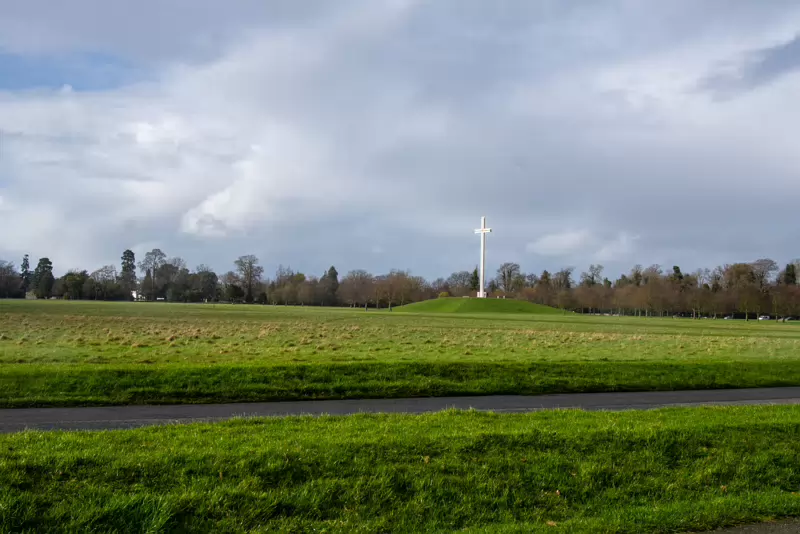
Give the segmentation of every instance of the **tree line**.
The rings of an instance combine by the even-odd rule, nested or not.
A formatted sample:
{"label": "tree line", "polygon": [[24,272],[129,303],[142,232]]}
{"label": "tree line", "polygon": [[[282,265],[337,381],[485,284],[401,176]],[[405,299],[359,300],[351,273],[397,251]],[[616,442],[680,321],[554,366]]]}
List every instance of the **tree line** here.
{"label": "tree line", "polygon": [[517,297],[538,303],[586,313],[657,316],[674,315],[693,317],[737,317],[747,319],[767,314],[774,318],[800,316],[800,287],[798,283],[799,260],[792,261],[782,269],[772,259],[759,259],[753,262],[727,264],[711,269],[700,269],[685,274],[678,265],[666,270],[657,264],[644,268],[637,264],[628,272],[613,280],[603,276],[603,265],[593,265],[576,277],[572,268],[565,268],[552,274],[545,270],[540,274],[522,274],[517,263],[506,263],[501,266],[495,279],[490,284],[490,292]]}
{"label": "tree line", "polygon": [[[12,262],[0,260],[0,298],[56,298],[78,300],[136,300],[182,302],[224,302],[314,306],[390,307],[443,296],[465,297],[477,294],[479,280],[477,268],[453,273],[448,277],[430,281],[402,270],[394,270],[380,276],[361,270],[352,270],[341,277],[333,265],[319,276],[308,275],[280,265],[273,277],[267,278],[257,256],[247,255],[236,258],[230,271],[220,274],[203,264],[190,271],[184,259],[168,256],[159,249],[152,249],[138,263],[132,250],[124,250],[118,267],[109,264],[92,272],[71,270],[57,279],[53,274],[53,265],[48,257],[40,258],[33,271],[27,254],[18,270]],[[603,265],[590,265],[587,270],[578,274],[570,266],[555,272],[524,273],[518,263],[504,262],[486,288],[491,298],[516,298],[583,313],[602,313],[628,315],[678,315],[696,317],[738,316],[748,318],[766,313],[776,317],[800,316],[799,259],[781,268],[772,259],[760,259],[753,262],[731,264],[684,273],[678,265],[667,270],[656,264],[645,268],[639,265],[614,280],[605,277]]]}

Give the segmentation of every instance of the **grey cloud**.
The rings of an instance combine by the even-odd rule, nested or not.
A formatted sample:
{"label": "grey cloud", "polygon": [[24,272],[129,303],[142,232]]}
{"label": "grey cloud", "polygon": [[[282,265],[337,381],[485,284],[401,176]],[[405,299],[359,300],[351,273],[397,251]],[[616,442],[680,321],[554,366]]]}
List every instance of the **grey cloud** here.
{"label": "grey cloud", "polygon": [[782,75],[795,70],[800,66],[800,35],[783,44],[761,50],[754,54],[756,57],[744,72],[743,76],[750,84],[755,85],[766,83]]}
{"label": "grey cloud", "polygon": [[797,70],[800,66],[800,35],[777,45],[758,49],[747,52],[724,68],[723,72],[713,74],[703,81],[702,86],[717,92],[724,96],[756,88],[774,81]]}
{"label": "grey cloud", "polygon": [[299,2],[288,0],[236,0],[232,2],[219,2],[211,0],[145,0],[134,3],[107,2],[103,0],[76,0],[69,2],[51,2],[47,0],[30,0],[23,2],[5,3],[0,21],[0,48],[12,53],[35,54],[57,54],[76,52],[97,53],[159,63],[177,58],[201,60],[220,56],[229,42],[257,29],[300,26],[330,15],[348,6],[349,0],[334,3],[321,1]]}
{"label": "grey cloud", "polygon": [[[490,266],[518,260],[526,271],[603,261],[611,276],[635,263],[677,263],[688,268],[767,255],[791,257],[792,203],[800,201],[790,148],[776,142],[798,118],[783,110],[784,95],[746,99],[734,105],[711,101],[674,83],[673,69],[701,77],[719,51],[738,53],[738,47],[725,44],[778,26],[782,19],[779,3],[757,8],[752,2],[679,2],[664,4],[573,2],[430,2],[394,3],[389,13],[378,3],[284,4],[280,17],[261,3],[223,4],[198,2],[186,21],[169,15],[186,3],[140,3],[130,22],[139,34],[86,27],[81,34],[44,16],[37,27],[54,29],[51,39],[6,41],[3,46],[49,54],[56,45],[99,49],[161,64],[154,79],[112,91],[0,95],[0,132],[7,131],[0,166],[0,193],[13,210],[2,215],[17,225],[33,219],[22,237],[0,236],[0,256],[49,255],[60,265],[116,262],[122,248],[161,246],[167,253],[226,270],[235,256],[252,252],[263,258],[269,273],[281,262],[314,274],[334,263],[341,271],[362,267],[378,272],[397,266],[431,277],[476,265],[478,243],[471,231],[483,214],[495,230],[489,239]],[[128,8],[95,4],[97,20],[115,25]],[[200,46],[193,40],[216,16],[223,29]],[[151,40],[140,37],[152,17],[158,30]],[[746,135],[754,120],[763,121],[758,137]],[[93,4],[76,2],[65,20]],[[31,17],[18,7],[11,20]],[[687,46],[695,63],[684,66]],[[569,248],[569,234],[584,236]]]}

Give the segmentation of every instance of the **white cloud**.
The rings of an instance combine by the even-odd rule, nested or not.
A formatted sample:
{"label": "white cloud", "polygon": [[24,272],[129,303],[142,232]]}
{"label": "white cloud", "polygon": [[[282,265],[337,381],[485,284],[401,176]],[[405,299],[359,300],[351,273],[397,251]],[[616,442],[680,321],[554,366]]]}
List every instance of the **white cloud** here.
{"label": "white cloud", "polygon": [[527,252],[541,256],[559,258],[565,260],[579,259],[603,262],[623,262],[630,259],[631,255],[635,252],[635,243],[638,237],[625,232],[621,232],[615,236],[606,239],[587,229],[576,229],[547,234],[526,245]]}
{"label": "white cloud", "polygon": [[593,240],[591,233],[587,230],[569,230],[567,231],[545,235],[532,242],[527,245],[527,251],[535,253],[544,256],[565,256],[583,252],[586,253],[586,249]]}
{"label": "white cloud", "polygon": [[606,262],[610,261],[614,261],[618,262],[623,261],[630,260],[635,250],[634,243],[638,240],[638,236],[632,236],[628,233],[622,232],[614,238],[602,245],[593,255],[596,261]]}
{"label": "white cloud", "polygon": [[[146,64],[146,80],[109,90],[0,91],[0,203],[4,226],[21,230],[0,233],[0,256],[50,255],[58,265],[91,267],[117,261],[121,250],[138,243],[224,268],[232,257],[248,252],[313,271],[328,267],[409,268],[431,277],[473,266],[477,243],[470,231],[481,214],[492,215],[491,257],[496,263],[522,256],[539,263],[603,261],[627,270],[626,262],[684,261],[702,265],[706,258],[792,255],[791,213],[800,198],[800,158],[791,141],[800,113],[793,104],[800,82],[791,72],[763,87],[721,99],[701,83],[727,62],[735,66],[749,49],[775,45],[800,21],[795,8],[755,7],[679,2],[644,8],[628,3],[545,8],[521,3],[503,15],[480,3],[454,11],[419,2],[348,2],[338,9],[285,7],[280,16],[265,19],[261,2],[250,3],[236,16],[209,3],[209,20],[145,17],[87,0],[67,14],[16,8],[0,21],[0,48],[11,52],[49,54],[59,50],[106,52]],[[723,226],[735,238],[710,240],[697,230],[697,221],[727,221],[731,213],[746,214]],[[148,43],[137,32],[156,19],[170,28]],[[96,11],[96,23],[80,31],[80,10]],[[142,8],[154,16],[174,8],[153,1]],[[200,44],[190,37],[214,28],[215,17],[221,30]],[[114,25],[128,17],[132,29]]]}

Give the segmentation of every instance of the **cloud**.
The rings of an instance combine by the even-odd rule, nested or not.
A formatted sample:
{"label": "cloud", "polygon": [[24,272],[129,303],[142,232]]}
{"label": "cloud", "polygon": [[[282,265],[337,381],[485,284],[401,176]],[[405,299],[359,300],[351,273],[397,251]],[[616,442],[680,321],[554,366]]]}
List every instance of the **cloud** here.
{"label": "cloud", "polygon": [[234,7],[211,0],[143,0],[134,5],[107,2],[103,0],[76,0],[67,4],[54,4],[46,0],[29,0],[25,2],[5,5],[0,23],[0,48],[13,53],[37,55],[55,55],[75,51],[103,52],[143,61],[161,62],[187,58],[198,61],[219,57],[230,42],[237,37],[264,29],[280,28],[284,24],[299,25],[328,17],[340,7],[345,13],[351,2],[343,0],[336,7],[321,3],[314,6],[288,1],[237,0]]}
{"label": "cloud", "polygon": [[528,251],[545,256],[565,256],[577,253],[582,252],[593,239],[590,233],[586,230],[572,230],[543,236],[532,242],[527,245]]}
{"label": "cloud", "polygon": [[[227,271],[236,255],[256,253],[270,269],[281,262],[315,274],[335,263],[340,272],[363,267],[377,272],[402,267],[431,278],[474,266],[478,244],[472,231],[482,214],[490,219],[489,266],[518,260],[527,271],[602,261],[609,272],[628,270],[630,263],[685,264],[685,269],[764,256],[795,257],[792,213],[800,198],[800,159],[791,140],[799,115],[793,105],[800,81],[790,76],[727,101],[702,83],[725,62],[736,65],[747,51],[770,49],[794,36],[800,13],[792,3],[673,2],[655,7],[628,3],[517,3],[498,10],[476,1],[449,3],[349,1],[336,5],[243,1],[237,10],[210,2],[193,2],[185,17],[169,16],[186,3],[146,1],[134,9],[97,0],[80,0],[63,9],[37,10],[37,1],[16,5],[0,21],[0,48],[20,65],[28,58],[58,58],[65,54],[102,54],[133,64],[133,70],[110,86],[94,78],[65,80],[52,88],[0,89],[0,190],[4,199],[0,240],[0,257],[51,256],[57,269],[117,262],[123,248],[158,246],[170,254]],[[791,62],[767,58],[789,53],[776,50],[758,57],[775,74]],[[85,21],[87,11],[96,14],[90,27]]]}
{"label": "cloud", "polygon": [[623,232],[604,244],[594,253],[594,258],[598,261],[605,262],[609,261],[614,262],[618,262],[630,259],[635,251],[634,243],[638,240],[638,236],[632,236],[627,233]]}
{"label": "cloud", "polygon": [[587,229],[579,229],[547,234],[527,244],[526,249],[529,253],[535,254],[540,256],[557,258],[568,261],[576,259],[604,262],[622,262],[628,260],[635,251],[635,243],[638,237],[622,232],[615,236],[608,238],[604,238]]}
{"label": "cloud", "polygon": [[736,60],[719,66],[717,71],[703,81],[703,86],[722,94],[735,94],[744,90],[749,90],[772,82],[797,71],[800,67],[800,36],[795,36],[790,39],[771,46],[746,51]]}

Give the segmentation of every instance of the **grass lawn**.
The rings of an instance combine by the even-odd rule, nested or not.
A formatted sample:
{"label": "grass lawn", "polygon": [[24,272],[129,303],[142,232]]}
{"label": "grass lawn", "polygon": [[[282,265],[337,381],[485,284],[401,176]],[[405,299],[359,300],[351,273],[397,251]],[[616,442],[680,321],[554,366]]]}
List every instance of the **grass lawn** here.
{"label": "grass lawn", "polygon": [[467,313],[471,314],[492,313],[510,313],[523,314],[530,313],[539,314],[564,315],[564,311],[556,308],[513,299],[489,299],[447,297],[417,302],[396,308],[395,311],[422,313]]}
{"label": "grass lawn", "polygon": [[682,389],[800,385],[800,329],[796,325],[756,322],[595,317],[557,314],[444,314],[285,307],[45,301],[0,301],[0,407],[276,400],[312,398],[378,397]]}
{"label": "grass lawn", "polygon": [[266,419],[102,432],[27,432],[0,436],[0,532],[175,532],[263,532],[286,531],[354,532],[428,532],[462,530],[473,532],[662,533],[703,529],[800,514],[800,406],[674,409],[639,412],[597,412],[563,411],[518,415],[452,412],[420,416],[401,415]]}

